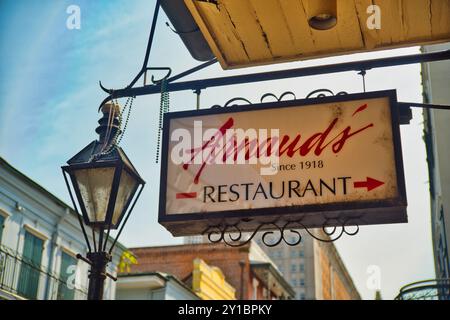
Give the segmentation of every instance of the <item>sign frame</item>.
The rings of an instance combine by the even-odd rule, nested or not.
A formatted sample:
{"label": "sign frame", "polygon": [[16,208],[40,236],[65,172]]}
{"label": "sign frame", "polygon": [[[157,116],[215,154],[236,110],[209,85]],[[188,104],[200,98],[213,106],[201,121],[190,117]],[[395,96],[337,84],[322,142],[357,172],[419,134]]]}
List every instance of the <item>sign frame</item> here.
{"label": "sign frame", "polygon": [[[271,230],[271,223],[301,221],[299,229],[303,227],[311,228],[329,226],[342,226],[378,224],[380,219],[385,223],[403,223],[408,221],[406,212],[407,202],[400,132],[400,118],[396,90],[378,91],[313,98],[289,100],[237,106],[185,111],[166,113],[163,120],[163,134],[161,154],[161,166],[158,222],[166,228],[174,236],[184,236],[204,234],[210,227],[236,225],[242,222],[245,226],[239,225],[241,231],[253,231],[264,224],[263,230]],[[167,171],[168,171],[170,132],[170,120],[175,119],[207,115],[242,112],[290,107],[303,107],[328,103],[353,101],[376,98],[388,98],[391,117],[392,141],[394,149],[394,157],[398,196],[392,199],[363,201],[357,202],[340,202],[325,204],[317,204],[298,206],[259,208],[204,212],[181,214],[166,214],[166,207]]]}

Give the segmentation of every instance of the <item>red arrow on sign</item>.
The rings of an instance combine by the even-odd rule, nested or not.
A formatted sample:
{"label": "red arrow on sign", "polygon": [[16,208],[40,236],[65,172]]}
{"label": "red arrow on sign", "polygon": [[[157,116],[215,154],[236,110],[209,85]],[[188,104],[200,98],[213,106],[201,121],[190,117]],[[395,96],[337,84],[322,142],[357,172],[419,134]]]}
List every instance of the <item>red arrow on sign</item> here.
{"label": "red arrow on sign", "polygon": [[176,195],[176,199],[189,199],[196,198],[197,196],[197,192],[191,192],[187,193],[177,193]]}
{"label": "red arrow on sign", "polygon": [[370,191],[384,184],[384,182],[368,177],[367,176],[366,181],[362,181],[354,182],[354,188],[367,188],[367,191]]}

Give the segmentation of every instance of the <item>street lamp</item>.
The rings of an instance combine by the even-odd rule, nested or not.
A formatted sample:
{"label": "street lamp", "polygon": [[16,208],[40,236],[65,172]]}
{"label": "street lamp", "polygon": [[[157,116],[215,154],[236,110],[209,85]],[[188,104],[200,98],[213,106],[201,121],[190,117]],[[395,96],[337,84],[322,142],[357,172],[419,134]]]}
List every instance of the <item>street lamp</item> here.
{"label": "street lamp", "polygon": [[[103,117],[98,121],[99,125],[96,130],[99,135],[99,139],[92,142],[73,157],[67,161],[67,165],[62,167],[64,178],[72,200],[74,208],[78,212],[75,197],[78,203],[83,219],[77,214],[88,248],[87,258],[76,256],[91,265],[89,279],[88,300],[102,300],[105,276],[117,280],[106,272],[106,266],[111,260],[111,253],[145,184],[144,180],[140,176],[122,149],[116,144],[117,138],[120,133],[120,106],[115,103],[107,103],[102,107]],[[121,226],[116,238],[109,249],[106,248],[111,229],[117,229]],[[91,227],[93,243],[92,247],[87,234],[84,224]]]}

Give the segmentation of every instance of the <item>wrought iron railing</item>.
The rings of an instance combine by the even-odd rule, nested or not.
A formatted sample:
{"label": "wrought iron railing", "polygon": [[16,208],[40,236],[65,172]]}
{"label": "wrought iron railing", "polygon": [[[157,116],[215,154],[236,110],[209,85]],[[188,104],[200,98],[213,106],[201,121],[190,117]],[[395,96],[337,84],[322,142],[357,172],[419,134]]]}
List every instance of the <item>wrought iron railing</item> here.
{"label": "wrought iron railing", "polygon": [[445,279],[438,279],[426,280],[412,283],[405,286],[401,288],[399,293],[395,299],[398,300],[450,300],[450,277]]}
{"label": "wrought iron railing", "polygon": [[85,288],[77,287],[73,287],[69,281],[64,281],[63,278],[56,274],[50,273],[44,270],[38,265],[27,259],[13,250],[4,246],[0,246],[0,290],[25,299],[54,300],[60,299],[61,300],[86,299],[87,295]]}

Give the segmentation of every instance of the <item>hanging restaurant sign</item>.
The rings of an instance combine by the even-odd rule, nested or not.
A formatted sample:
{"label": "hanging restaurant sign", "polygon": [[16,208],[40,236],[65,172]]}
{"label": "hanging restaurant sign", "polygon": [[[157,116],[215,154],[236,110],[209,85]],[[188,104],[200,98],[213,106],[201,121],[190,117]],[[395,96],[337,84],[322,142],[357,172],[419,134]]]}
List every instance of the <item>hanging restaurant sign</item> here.
{"label": "hanging restaurant sign", "polygon": [[316,227],[344,223],[363,225],[407,222],[405,186],[401,150],[398,111],[395,91],[376,92],[270,103],[255,105],[169,113],[165,115],[164,123],[159,214],[159,222],[175,236],[201,234],[210,226],[222,224],[232,225],[241,221],[246,221],[242,231],[253,231],[262,223],[274,221],[300,221],[304,227]]}

